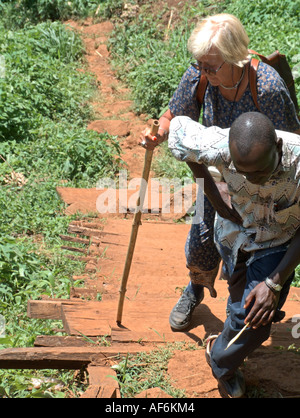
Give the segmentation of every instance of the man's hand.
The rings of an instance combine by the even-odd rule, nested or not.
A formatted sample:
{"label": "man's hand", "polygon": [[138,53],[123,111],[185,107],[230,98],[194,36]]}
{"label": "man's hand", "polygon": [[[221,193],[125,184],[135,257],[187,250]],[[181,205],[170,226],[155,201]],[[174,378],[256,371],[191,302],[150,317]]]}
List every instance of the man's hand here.
{"label": "man's hand", "polygon": [[269,289],[263,281],[255,287],[250,293],[246,299],[244,309],[249,308],[253,301],[254,303],[251,310],[245,320],[245,324],[250,323],[251,328],[255,329],[263,325],[264,326],[271,322],[276,312],[276,310],[279,300],[280,293],[276,294]]}

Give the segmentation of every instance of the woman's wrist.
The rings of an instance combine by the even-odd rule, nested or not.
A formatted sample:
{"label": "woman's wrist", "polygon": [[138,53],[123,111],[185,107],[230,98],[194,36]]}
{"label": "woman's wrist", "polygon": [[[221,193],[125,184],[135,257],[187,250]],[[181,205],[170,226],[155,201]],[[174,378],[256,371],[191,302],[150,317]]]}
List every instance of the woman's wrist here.
{"label": "woman's wrist", "polygon": [[161,127],[159,127],[158,131],[158,135],[160,138],[160,142],[163,142],[167,140],[168,138],[168,131],[164,129]]}

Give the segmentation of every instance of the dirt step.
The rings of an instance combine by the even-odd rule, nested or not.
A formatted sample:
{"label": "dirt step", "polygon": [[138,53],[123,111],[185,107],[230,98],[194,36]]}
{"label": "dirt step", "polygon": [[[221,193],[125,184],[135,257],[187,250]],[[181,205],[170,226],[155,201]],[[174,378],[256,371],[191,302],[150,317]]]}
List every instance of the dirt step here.
{"label": "dirt step", "polygon": [[130,123],[131,122],[119,120],[97,120],[92,122],[88,125],[88,129],[93,130],[94,130],[99,133],[107,132],[109,135],[116,136],[124,137],[129,136],[131,128]]}

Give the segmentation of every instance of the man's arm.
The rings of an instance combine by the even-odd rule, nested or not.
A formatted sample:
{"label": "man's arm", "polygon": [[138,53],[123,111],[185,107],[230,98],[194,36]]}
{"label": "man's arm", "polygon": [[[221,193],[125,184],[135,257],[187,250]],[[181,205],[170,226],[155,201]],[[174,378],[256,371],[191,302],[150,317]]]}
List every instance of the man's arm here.
{"label": "man's arm", "polygon": [[[195,179],[200,178],[204,178],[204,192],[214,208],[221,217],[228,219],[235,223],[241,224],[242,220],[237,212],[223,200],[219,190],[208,170],[207,166],[211,165],[215,165],[217,160],[223,162],[221,155],[222,150],[226,149],[228,143],[227,132],[224,134],[222,129],[213,127],[207,128],[187,117],[179,116],[172,120],[170,125],[169,144],[169,148],[174,156],[178,159],[186,162],[192,171]],[[214,144],[211,147],[210,143]]]}
{"label": "man's arm", "polygon": [[275,284],[280,284],[282,287],[296,268],[300,263],[300,250],[299,252],[300,244],[300,227],[299,227],[285,255],[279,264],[276,269],[269,277],[273,280]]}
{"label": "man's arm", "polygon": [[242,220],[240,216],[237,211],[226,203],[223,199],[218,188],[207,167],[203,164],[187,162],[188,165],[192,171],[195,178],[204,178],[204,192],[213,207],[220,216],[233,222],[238,224],[242,224]]}
{"label": "man's arm", "polygon": [[[279,291],[277,295],[268,288],[264,282],[258,285],[251,291],[246,300],[244,308],[247,309],[254,300],[255,302],[251,310],[245,320],[245,324],[249,322],[253,328],[257,328],[262,325],[266,325],[271,322],[275,314],[279,299]],[[275,284],[280,284],[282,287],[300,263],[300,227],[299,227],[286,253],[277,267],[269,276]]]}

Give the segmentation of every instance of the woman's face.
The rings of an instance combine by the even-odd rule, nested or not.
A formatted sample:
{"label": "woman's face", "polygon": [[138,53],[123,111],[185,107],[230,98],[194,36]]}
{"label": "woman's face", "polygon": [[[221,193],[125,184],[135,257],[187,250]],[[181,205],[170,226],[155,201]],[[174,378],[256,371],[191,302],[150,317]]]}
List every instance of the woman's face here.
{"label": "woman's face", "polygon": [[202,67],[202,71],[206,76],[211,85],[215,86],[219,86],[221,84],[228,84],[228,81],[231,81],[232,74],[231,69],[231,65],[225,62],[219,52],[217,48],[212,47],[208,54],[203,56],[202,57],[198,64]]}

